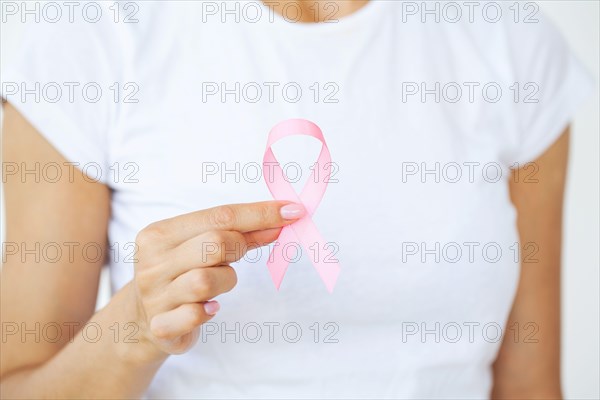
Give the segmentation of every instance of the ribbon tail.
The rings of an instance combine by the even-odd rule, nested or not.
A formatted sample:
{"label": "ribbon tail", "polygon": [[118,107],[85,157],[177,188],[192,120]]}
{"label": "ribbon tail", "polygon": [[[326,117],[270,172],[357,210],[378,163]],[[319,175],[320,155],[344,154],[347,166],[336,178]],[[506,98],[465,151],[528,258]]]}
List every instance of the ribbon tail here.
{"label": "ribbon tail", "polygon": [[326,263],[323,265],[319,265],[315,264],[315,267],[326,287],[329,293],[333,293],[333,291],[340,273],[341,268],[337,262],[333,262],[331,263]]}
{"label": "ribbon tail", "polygon": [[[332,293],[340,273],[341,268],[334,254],[326,249],[335,249],[335,245],[328,246],[312,220],[309,216],[303,218],[292,225],[290,225],[305,250],[310,257],[312,262],[320,277],[329,292]],[[316,251],[310,251],[316,248]]]}

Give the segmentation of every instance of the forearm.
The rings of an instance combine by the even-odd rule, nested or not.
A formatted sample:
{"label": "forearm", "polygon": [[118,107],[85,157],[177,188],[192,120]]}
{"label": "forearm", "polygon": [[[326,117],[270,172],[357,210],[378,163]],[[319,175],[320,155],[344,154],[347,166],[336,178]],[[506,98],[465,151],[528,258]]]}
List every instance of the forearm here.
{"label": "forearm", "polygon": [[[0,397],[5,398],[136,398],[142,395],[166,356],[154,350],[140,334],[138,329],[132,284],[128,284],[116,294],[108,305],[93,316],[87,324],[89,333],[76,332],[71,340],[53,357],[41,365],[8,373],[2,380]],[[131,329],[124,330],[125,325]]]}

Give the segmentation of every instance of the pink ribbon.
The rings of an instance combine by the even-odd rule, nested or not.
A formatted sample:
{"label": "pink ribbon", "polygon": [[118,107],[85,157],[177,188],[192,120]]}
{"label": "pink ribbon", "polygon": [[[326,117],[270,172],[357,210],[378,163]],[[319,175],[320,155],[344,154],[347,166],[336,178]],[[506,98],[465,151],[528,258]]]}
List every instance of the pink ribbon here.
{"label": "pink ribbon", "polygon": [[[267,265],[276,288],[279,289],[289,263],[284,256],[283,248],[289,243],[299,242],[304,249],[311,257],[312,262],[329,292],[333,290],[340,272],[340,267],[337,261],[326,250],[326,244],[311,217],[314,213],[324,195],[331,172],[331,157],[321,130],[316,124],[304,119],[289,119],[278,124],[270,131],[263,161],[263,176],[271,193],[276,200],[285,200],[301,204],[306,208],[307,214],[296,222],[283,228],[271,253]],[[285,175],[271,149],[272,145],[279,140],[292,135],[302,135],[314,137],[323,144],[316,165],[299,196],[295,191]],[[315,180],[315,171],[320,172]]]}

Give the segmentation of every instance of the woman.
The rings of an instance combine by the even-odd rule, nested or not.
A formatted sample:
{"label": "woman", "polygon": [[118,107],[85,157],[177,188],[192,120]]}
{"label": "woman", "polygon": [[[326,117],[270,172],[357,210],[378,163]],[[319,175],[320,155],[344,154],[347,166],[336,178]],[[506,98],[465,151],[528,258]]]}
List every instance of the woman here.
{"label": "woman", "polygon": [[[4,74],[4,161],[13,168],[6,174],[7,254],[2,273],[2,392],[5,397],[158,397],[163,398],[244,397],[561,398],[559,364],[561,215],[568,145],[569,121],[591,85],[560,36],[533,7],[520,5],[345,1],[281,1],[277,2],[234,2],[128,3],[74,11],[73,21],[36,22],[20,55]],[[293,259],[279,292],[273,288],[267,268],[268,249],[260,246],[275,241],[282,229],[305,216],[305,205],[273,199],[252,168],[261,162],[270,128],[288,118],[307,118],[321,127],[332,155],[328,190],[312,219],[331,249],[317,248],[338,259],[342,270],[333,294],[326,292],[312,266],[310,250]],[[293,186],[299,193],[319,150],[313,141],[289,141],[274,149],[287,174],[303,178]],[[104,308],[94,311],[101,267],[107,261],[110,267],[113,296]]]}

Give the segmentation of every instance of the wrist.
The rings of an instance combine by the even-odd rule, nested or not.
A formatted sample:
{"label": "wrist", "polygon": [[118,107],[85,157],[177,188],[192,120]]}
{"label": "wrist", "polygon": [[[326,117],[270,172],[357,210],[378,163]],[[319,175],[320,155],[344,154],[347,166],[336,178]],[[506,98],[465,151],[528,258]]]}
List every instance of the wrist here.
{"label": "wrist", "polygon": [[120,291],[115,294],[106,308],[111,308],[116,312],[112,313],[112,319],[118,321],[117,329],[120,329],[120,334],[116,336],[116,353],[120,360],[125,364],[136,368],[147,366],[159,365],[166,360],[169,354],[162,351],[150,338],[149,328],[145,316],[138,306],[137,298],[134,285],[130,282],[123,287]]}

